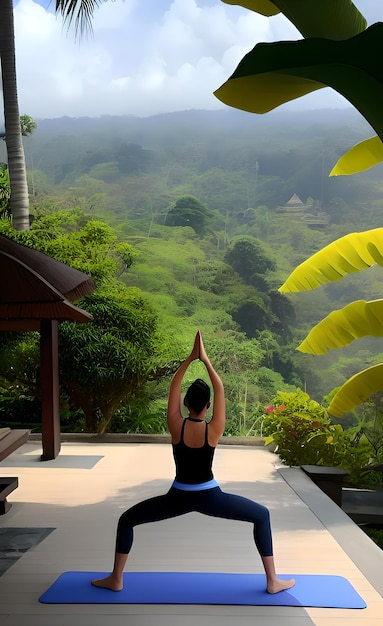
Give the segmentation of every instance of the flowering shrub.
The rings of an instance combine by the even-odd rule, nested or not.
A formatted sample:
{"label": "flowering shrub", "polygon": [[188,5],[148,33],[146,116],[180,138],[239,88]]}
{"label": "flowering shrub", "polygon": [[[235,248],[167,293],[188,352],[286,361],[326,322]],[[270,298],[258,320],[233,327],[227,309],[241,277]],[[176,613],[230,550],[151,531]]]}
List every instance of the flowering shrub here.
{"label": "flowering shrub", "polygon": [[267,445],[273,442],[277,445],[276,450],[282,462],[290,466],[303,465],[309,464],[341,467],[350,471],[351,476],[356,478],[362,467],[368,463],[372,450],[371,446],[358,444],[351,432],[344,431],[341,425],[332,423],[326,409],[317,402],[311,399],[309,395],[298,388],[296,392],[279,392],[272,404],[266,407],[263,425],[263,431],[266,436],[265,443]]}

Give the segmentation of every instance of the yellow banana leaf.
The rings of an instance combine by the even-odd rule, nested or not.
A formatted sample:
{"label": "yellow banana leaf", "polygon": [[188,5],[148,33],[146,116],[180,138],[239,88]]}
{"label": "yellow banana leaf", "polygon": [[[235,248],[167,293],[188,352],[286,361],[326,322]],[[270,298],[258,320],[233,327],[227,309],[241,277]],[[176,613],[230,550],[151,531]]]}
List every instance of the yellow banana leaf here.
{"label": "yellow banana leaf", "polygon": [[227,4],[241,6],[265,16],[269,17],[280,13],[280,11],[274,2],[272,2],[269,0],[221,0]]}
{"label": "yellow banana leaf", "polygon": [[[253,113],[262,114],[266,113],[289,101],[297,99],[317,90],[324,88],[326,84],[321,84],[316,81],[298,77],[291,74],[274,71],[264,73],[252,76],[244,77],[236,75],[237,70],[214,94],[219,100],[228,106]],[[258,51],[261,46],[270,46],[275,44],[258,44]],[[241,63],[246,60],[245,56]]]}
{"label": "yellow banana leaf", "polygon": [[338,391],[334,397],[328,409],[329,414],[335,417],[340,417],[357,406],[364,402],[373,395],[378,392],[383,391],[383,364],[378,364],[362,371],[350,378]]}
{"label": "yellow banana leaf", "polygon": [[383,266],[383,227],[367,231],[352,233],[336,240],[313,255],[297,267],[293,271],[278,291],[283,292],[296,292],[314,289],[326,283],[339,280],[349,273],[353,273],[368,268],[375,264]]}
{"label": "yellow banana leaf", "polygon": [[275,15],[282,12],[295,26],[304,37],[322,37],[336,40],[347,39],[356,35],[366,29],[367,23],[365,19],[355,6],[351,0],[275,0],[271,1],[267,0],[221,0],[227,4],[238,5],[268,17]]}
{"label": "yellow banana leaf", "polygon": [[346,153],[340,158],[328,176],[350,175],[366,170],[374,166],[383,161],[383,145],[382,141],[378,136],[374,136],[355,145]]}
{"label": "yellow banana leaf", "polygon": [[359,34],[344,41],[317,38],[286,42],[260,43],[244,57],[232,75],[215,93],[216,97],[229,106],[255,113],[264,113],[273,109],[282,104],[325,86],[330,86],[344,96],[366,119],[379,137],[383,138],[383,65],[380,60],[383,52],[383,23],[376,23]]}
{"label": "yellow banana leaf", "polygon": [[330,349],[335,349],[343,347],[355,340],[367,335],[380,337],[383,336],[383,299],[366,302],[362,299],[351,303],[341,309],[336,310],[332,312],[312,329],[304,340],[297,349],[302,352],[314,354],[324,354]]}

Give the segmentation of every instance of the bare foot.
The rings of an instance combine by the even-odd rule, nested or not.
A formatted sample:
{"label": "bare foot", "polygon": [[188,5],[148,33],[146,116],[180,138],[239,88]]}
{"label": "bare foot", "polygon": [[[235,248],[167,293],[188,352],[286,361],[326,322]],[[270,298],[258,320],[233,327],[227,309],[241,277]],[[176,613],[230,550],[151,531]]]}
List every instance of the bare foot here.
{"label": "bare foot", "polygon": [[267,592],[271,594],[279,593],[281,591],[286,590],[291,588],[295,585],[295,581],[294,579],[286,580],[280,579],[276,579],[267,583]]}
{"label": "bare foot", "polygon": [[112,576],[114,575],[110,575],[102,579],[95,579],[90,582],[94,586],[109,589],[117,592],[122,590],[123,586],[123,582],[119,580]]}

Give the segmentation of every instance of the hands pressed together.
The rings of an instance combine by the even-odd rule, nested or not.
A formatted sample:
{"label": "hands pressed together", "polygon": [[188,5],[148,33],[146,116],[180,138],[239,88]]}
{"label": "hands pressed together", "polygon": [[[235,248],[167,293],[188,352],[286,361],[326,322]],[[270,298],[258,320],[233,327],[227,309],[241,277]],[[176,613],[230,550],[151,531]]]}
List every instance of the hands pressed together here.
{"label": "hands pressed together", "polygon": [[208,359],[203,343],[201,332],[198,330],[195,337],[193,348],[190,354],[190,358],[193,362],[193,360],[199,360],[205,364]]}

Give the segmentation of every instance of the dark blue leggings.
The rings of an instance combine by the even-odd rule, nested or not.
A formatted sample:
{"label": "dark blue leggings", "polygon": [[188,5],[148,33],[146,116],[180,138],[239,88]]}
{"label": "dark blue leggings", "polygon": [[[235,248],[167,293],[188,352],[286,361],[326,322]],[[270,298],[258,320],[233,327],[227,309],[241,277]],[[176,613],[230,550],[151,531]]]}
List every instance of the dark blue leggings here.
{"label": "dark blue leggings", "polygon": [[148,499],[135,505],[122,514],[118,523],[116,543],[116,552],[129,554],[133,541],[133,527],[143,524],[171,518],[192,512],[198,512],[210,516],[234,520],[250,522],[254,524],[253,533],[255,543],[261,556],[272,556],[272,541],[269,512],[267,508],[245,497],[226,493],[221,491],[220,487],[215,487],[207,490],[197,491],[184,491],[172,487],[166,494]]}

